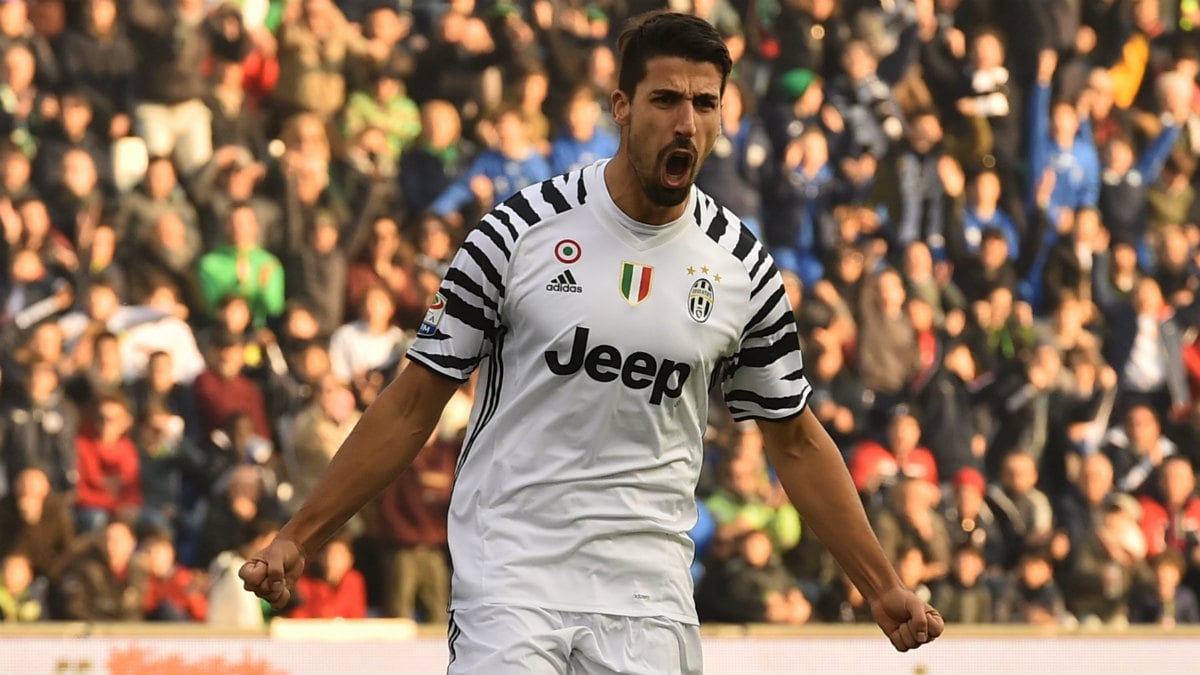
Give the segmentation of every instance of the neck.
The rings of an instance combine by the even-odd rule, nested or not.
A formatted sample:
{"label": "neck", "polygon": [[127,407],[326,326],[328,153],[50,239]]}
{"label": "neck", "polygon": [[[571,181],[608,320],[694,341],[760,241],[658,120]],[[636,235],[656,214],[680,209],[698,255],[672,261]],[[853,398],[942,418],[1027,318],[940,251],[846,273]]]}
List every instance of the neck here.
{"label": "neck", "polygon": [[606,186],[613,201],[621,211],[631,218],[644,224],[661,225],[671,222],[681,217],[686,208],[686,201],[674,206],[661,206],[651,201],[642,188],[633,168],[631,159],[623,146],[605,167],[604,176]]}

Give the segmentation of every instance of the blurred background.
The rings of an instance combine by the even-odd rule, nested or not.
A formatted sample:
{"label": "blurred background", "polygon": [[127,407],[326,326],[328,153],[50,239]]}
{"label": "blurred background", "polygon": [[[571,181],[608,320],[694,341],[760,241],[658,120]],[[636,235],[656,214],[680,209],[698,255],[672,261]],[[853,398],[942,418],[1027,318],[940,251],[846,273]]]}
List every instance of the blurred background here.
{"label": "blurred background", "polygon": [[[475,390],[464,384],[416,464],[318,553],[290,607],[276,614],[242,591],[235,571],[304,499],[361,412],[406,363],[404,353],[461,240],[485,210],[525,186],[609,156],[617,142],[606,108],[615,83],[614,38],[627,16],[668,5],[656,0],[411,0],[0,0],[0,615],[4,624],[156,622],[262,634],[279,618],[405,619],[444,631],[448,590],[445,519],[455,463]],[[1194,476],[1200,456],[1200,208],[1195,189],[1200,130],[1200,2],[1185,0],[670,0],[718,27],[736,61],[722,108],[723,132],[698,182],[765,240],[786,280],[815,393],[809,405],[835,436],[885,549],[904,582],[939,607],[949,622],[1127,630],[1155,637],[1200,620],[1200,507]],[[754,425],[734,425],[719,398],[713,401],[694,531],[696,600],[706,624],[873,624],[862,599],[781,493]]]}

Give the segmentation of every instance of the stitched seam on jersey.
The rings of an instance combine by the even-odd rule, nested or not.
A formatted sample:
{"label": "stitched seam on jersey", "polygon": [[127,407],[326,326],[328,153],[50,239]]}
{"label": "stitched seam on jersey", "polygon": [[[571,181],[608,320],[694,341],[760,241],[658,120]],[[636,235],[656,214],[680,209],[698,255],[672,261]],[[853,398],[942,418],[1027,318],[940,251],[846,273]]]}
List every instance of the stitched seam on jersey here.
{"label": "stitched seam on jersey", "polygon": [[502,327],[497,335],[493,351],[489,358],[489,375],[485,390],[485,401],[478,422],[464,446],[457,463],[455,472],[456,476],[461,470],[481,432],[494,416],[499,406],[503,376],[503,366],[502,353],[506,331]]}

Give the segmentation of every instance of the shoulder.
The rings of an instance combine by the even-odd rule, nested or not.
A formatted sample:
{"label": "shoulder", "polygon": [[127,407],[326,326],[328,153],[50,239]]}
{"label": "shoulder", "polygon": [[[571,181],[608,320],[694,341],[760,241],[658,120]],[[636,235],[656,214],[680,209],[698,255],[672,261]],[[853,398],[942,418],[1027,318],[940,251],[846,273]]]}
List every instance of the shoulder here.
{"label": "shoulder", "polygon": [[719,204],[704,191],[697,188],[697,196],[694,215],[696,223],[706,236],[731,256],[737,259],[747,271],[752,278],[757,279],[767,271],[774,269],[774,264],[765,247],[742,221],[729,209]]}
{"label": "shoulder", "polygon": [[495,207],[483,217],[473,232],[476,238],[485,237],[490,240],[508,256],[516,242],[531,229],[580,208],[587,200],[587,190],[582,177],[582,171],[577,170],[536,183],[520,190]]}

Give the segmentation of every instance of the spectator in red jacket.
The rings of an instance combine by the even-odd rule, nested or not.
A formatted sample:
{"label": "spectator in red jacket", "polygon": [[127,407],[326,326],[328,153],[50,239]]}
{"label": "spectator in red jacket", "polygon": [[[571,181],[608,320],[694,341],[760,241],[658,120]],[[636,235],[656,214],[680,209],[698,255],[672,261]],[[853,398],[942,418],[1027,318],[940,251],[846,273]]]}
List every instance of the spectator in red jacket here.
{"label": "spectator in red jacket", "polygon": [[891,485],[900,477],[916,478],[928,481],[936,485],[938,481],[936,462],[932,454],[919,444],[921,429],[918,421],[906,408],[901,407],[894,412],[887,428],[885,440],[886,446],[874,440],[865,440],[857,446],[849,460],[849,469],[858,491],[865,495],[873,494],[883,488]]}
{"label": "spectator in red jacket", "polygon": [[208,606],[207,593],[208,582],[205,574],[187,568],[176,563],[176,551],[170,535],[166,530],[156,529],[143,536],[139,563],[146,566],[148,582],[143,604],[146,619],[150,621],[203,622],[206,618]]}
{"label": "spectator in red jacket", "polygon": [[142,492],[137,448],[128,434],[133,424],[128,402],[120,394],[104,395],[96,403],[92,423],[81,432],[76,441],[78,480],[76,488],[76,507],[80,532],[86,533],[98,530],[117,514],[135,515],[142,505]]}
{"label": "spectator in red jacket", "polygon": [[1181,455],[1173,455],[1164,459],[1160,469],[1157,494],[1152,496],[1148,494],[1141,496],[1139,500],[1142,508],[1141,528],[1146,538],[1148,556],[1155,556],[1167,549],[1174,549],[1185,555],[1191,567],[1200,567],[1200,550],[1196,546],[1200,531],[1200,498],[1195,495],[1196,482],[1194,470],[1189,460]]}
{"label": "spectator in red jacket", "polygon": [[243,373],[245,362],[245,345],[237,336],[227,330],[218,330],[213,334],[209,366],[197,376],[193,384],[197,409],[199,413],[204,438],[208,438],[215,430],[223,428],[235,413],[244,412],[253,420],[255,434],[264,438],[272,438],[262,392],[258,385]]}
{"label": "spectator in red jacket", "polygon": [[383,559],[388,580],[384,606],[388,615],[409,618],[419,618],[426,623],[445,623],[449,599],[449,569],[446,556],[448,510],[459,443],[441,440],[436,431],[409,469],[386,488],[380,500],[381,542],[385,548]]}
{"label": "spectator in red jacket", "polygon": [[297,581],[296,594],[300,603],[288,613],[291,618],[365,618],[367,604],[365,582],[361,573],[353,568],[355,559],[348,540],[344,538],[338,538],[331,541],[320,556],[311,566],[308,573]]}

